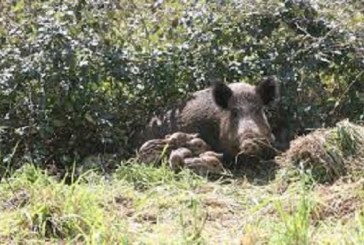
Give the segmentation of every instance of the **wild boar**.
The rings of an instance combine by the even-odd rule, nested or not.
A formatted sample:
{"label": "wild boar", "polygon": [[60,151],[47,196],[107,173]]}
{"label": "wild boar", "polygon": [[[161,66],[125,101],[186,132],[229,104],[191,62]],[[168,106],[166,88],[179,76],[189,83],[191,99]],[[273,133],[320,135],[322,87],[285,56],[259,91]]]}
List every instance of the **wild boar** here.
{"label": "wild boar", "polygon": [[[195,92],[185,103],[161,113],[155,115],[150,121],[146,128],[138,138],[142,142],[149,139],[158,138],[162,138],[166,135],[178,131],[189,133],[198,133],[199,137],[205,141],[210,146],[212,151],[224,153],[224,159],[234,159],[235,156],[242,153],[255,155],[256,151],[260,151],[275,140],[264,111],[264,108],[278,97],[278,84],[275,78],[270,77],[262,80],[257,86],[255,86],[240,82],[227,84],[220,82],[216,82],[209,88]],[[257,144],[257,142],[263,142],[263,144]]]}
{"label": "wild boar", "polygon": [[148,164],[152,163],[153,164],[159,164],[163,157],[163,155],[169,155],[171,148],[168,143],[169,142],[165,139],[152,139],[147,141],[142,145],[138,151],[138,159],[142,162]]}
{"label": "wild boar", "polygon": [[191,140],[186,143],[186,147],[192,151],[194,155],[198,155],[206,151],[210,150],[210,146],[203,140],[199,138],[196,138]]}
{"label": "wild boar", "polygon": [[189,134],[182,132],[174,132],[173,134],[167,135],[166,134],[165,138],[168,142],[168,143],[177,147],[185,146],[187,143],[188,142],[198,137],[198,134]]}
{"label": "wild boar", "polygon": [[200,154],[199,153],[199,157],[211,156],[216,158],[220,160],[223,160],[223,154],[212,151],[207,151],[205,152],[204,152]]}
{"label": "wild boar", "polygon": [[185,158],[184,161],[185,167],[201,175],[205,175],[209,173],[214,174],[220,174],[224,172],[225,171],[223,166],[220,160],[217,158],[213,156],[203,156],[201,157]]}
{"label": "wild boar", "polygon": [[191,157],[193,156],[192,152],[188,148],[182,147],[179,148],[174,150],[170,153],[169,160],[168,159],[169,167],[173,170],[177,170],[183,168],[185,164],[184,163],[184,159],[187,158]]}

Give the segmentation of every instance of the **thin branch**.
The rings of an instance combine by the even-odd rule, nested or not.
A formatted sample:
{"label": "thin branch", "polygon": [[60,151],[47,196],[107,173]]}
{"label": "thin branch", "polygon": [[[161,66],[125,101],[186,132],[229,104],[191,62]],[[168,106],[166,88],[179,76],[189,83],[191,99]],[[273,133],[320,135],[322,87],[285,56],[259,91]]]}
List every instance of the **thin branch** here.
{"label": "thin branch", "polygon": [[336,111],[342,104],[343,103],[341,103],[346,96],[348,92],[349,92],[351,88],[359,79],[364,73],[364,71],[362,71],[357,74],[352,82],[347,86],[345,90],[338,99],[336,103],[335,104],[334,108],[328,113],[328,116],[332,116]]}

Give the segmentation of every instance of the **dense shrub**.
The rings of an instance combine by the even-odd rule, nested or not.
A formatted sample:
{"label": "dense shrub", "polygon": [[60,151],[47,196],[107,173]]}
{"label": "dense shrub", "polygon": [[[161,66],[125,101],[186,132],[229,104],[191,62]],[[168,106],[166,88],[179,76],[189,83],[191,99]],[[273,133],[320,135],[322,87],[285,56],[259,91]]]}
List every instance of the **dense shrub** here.
{"label": "dense shrub", "polygon": [[264,75],[276,75],[282,82],[282,99],[277,111],[271,115],[271,120],[277,134],[284,129],[294,133],[301,132],[307,128],[330,125],[345,117],[355,120],[363,120],[364,40],[363,14],[355,10],[357,2],[347,5],[340,18],[333,13],[337,9],[336,2],[325,2],[325,9],[307,1],[274,1],[263,3],[232,1],[228,3],[206,3],[202,1],[179,1],[170,2],[158,1],[148,4],[137,1],[110,0],[70,1],[24,1],[5,1],[1,11],[0,30],[0,148],[3,166],[17,167],[24,158],[40,164],[54,163],[66,165],[95,152],[115,152],[124,156],[133,152],[128,142],[135,132],[141,128],[152,111],[182,98],[194,90],[208,86],[211,78],[225,79],[229,82],[238,80],[255,83]]}

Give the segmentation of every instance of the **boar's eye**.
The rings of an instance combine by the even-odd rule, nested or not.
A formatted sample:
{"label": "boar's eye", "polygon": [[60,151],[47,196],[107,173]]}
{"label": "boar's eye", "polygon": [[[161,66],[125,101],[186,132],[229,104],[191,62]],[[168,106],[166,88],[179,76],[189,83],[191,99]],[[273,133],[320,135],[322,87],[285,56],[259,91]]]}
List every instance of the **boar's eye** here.
{"label": "boar's eye", "polygon": [[239,114],[239,110],[236,108],[232,108],[231,111],[231,115],[233,118],[237,118]]}

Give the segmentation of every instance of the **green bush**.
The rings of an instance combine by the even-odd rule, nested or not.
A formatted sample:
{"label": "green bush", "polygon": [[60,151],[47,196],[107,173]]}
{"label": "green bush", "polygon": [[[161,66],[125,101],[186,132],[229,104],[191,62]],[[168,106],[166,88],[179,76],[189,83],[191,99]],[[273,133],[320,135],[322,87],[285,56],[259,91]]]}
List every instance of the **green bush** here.
{"label": "green bush", "polygon": [[40,164],[56,163],[61,166],[67,166],[89,154],[111,152],[126,156],[133,152],[130,142],[136,132],[141,129],[152,111],[183,98],[191,92],[209,85],[210,79],[217,78],[255,83],[264,75],[276,75],[282,82],[282,97],[278,112],[271,115],[271,122],[276,132],[287,130],[293,133],[301,132],[306,128],[331,125],[341,118],[347,117],[354,121],[363,119],[364,61],[363,24],[364,16],[357,11],[356,1],[343,10],[347,15],[335,16],[336,2],[326,1],[324,6],[316,6],[308,1],[271,1],[267,3],[241,3],[233,1],[226,3],[163,1],[148,4],[138,0],[90,1],[24,1],[6,1],[1,11],[0,30],[0,150],[4,169],[19,167],[24,159]]}

